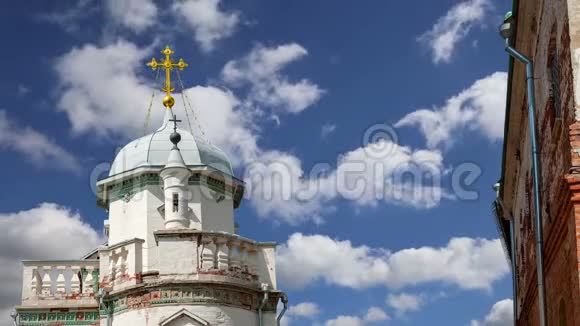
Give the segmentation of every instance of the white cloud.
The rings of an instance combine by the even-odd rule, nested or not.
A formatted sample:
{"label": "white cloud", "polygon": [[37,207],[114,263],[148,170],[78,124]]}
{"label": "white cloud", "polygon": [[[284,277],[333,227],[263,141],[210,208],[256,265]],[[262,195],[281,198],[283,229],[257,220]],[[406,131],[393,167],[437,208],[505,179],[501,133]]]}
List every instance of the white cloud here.
{"label": "white cloud", "polygon": [[337,126],[338,125],[334,124],[326,123],[328,124],[324,124],[321,128],[321,137],[324,138],[331,134],[332,133],[336,130]]}
{"label": "white cloud", "polygon": [[440,17],[430,30],[418,37],[418,41],[428,46],[433,51],[432,59],[435,64],[449,62],[458,43],[464,39],[473,27],[483,25],[485,19],[492,8],[492,4],[490,0],[467,0],[453,6],[444,16]]}
{"label": "white cloud", "polygon": [[398,294],[390,294],[387,298],[387,304],[391,307],[396,311],[397,315],[401,316],[408,312],[418,311],[423,304],[424,303],[424,299],[422,295],[417,295],[406,293],[402,293]]}
{"label": "white cloud", "polygon": [[115,22],[138,33],[143,31],[154,24],[157,19],[157,7],[152,0],[107,0],[106,7],[109,14]]}
{"label": "white cloud", "polygon": [[[20,261],[24,259],[78,259],[104,241],[95,230],[83,221],[79,214],[68,208],[51,203],[43,203],[36,207],[29,210],[12,213],[0,213],[0,286],[3,290],[0,294],[0,311],[10,312],[11,307],[19,303],[22,283],[22,273]],[[0,322],[9,320],[9,316],[0,316]]]}
{"label": "white cloud", "polygon": [[260,104],[282,108],[291,113],[298,113],[317,102],[325,92],[320,87],[307,79],[302,79],[294,84],[279,72],[289,64],[307,55],[307,50],[297,43],[291,43],[274,47],[265,47],[258,44],[248,55],[241,59],[228,62],[222,70],[222,77],[225,81],[234,86],[249,84],[251,88],[249,99]]}
{"label": "white cloud", "polygon": [[199,44],[202,50],[206,52],[213,50],[217,41],[224,39],[232,35],[240,21],[240,16],[238,12],[225,12],[220,9],[221,0],[186,0],[177,2],[172,6],[173,11],[178,17],[182,17],[193,30],[195,39]]}
{"label": "white cloud", "polygon": [[74,6],[69,6],[65,9],[61,9],[46,13],[41,13],[35,17],[38,21],[51,23],[59,26],[65,31],[69,33],[75,33],[79,32],[81,26],[81,22],[86,19],[91,15],[99,10],[99,9],[94,0],[78,0]]}
{"label": "white cloud", "polygon": [[[439,151],[416,150],[389,142],[379,141],[348,152],[339,157],[336,168],[332,169],[330,164],[324,163],[316,164],[308,173],[303,170],[301,161],[294,156],[283,152],[271,151],[262,153],[257,161],[249,164],[243,177],[247,184],[246,195],[261,216],[281,219],[291,224],[296,224],[310,220],[319,223],[323,221],[323,216],[334,210],[334,201],[338,199],[346,199],[358,207],[373,207],[385,202],[419,208],[429,208],[437,205],[441,199],[450,197],[441,187],[440,182],[443,173],[442,158]],[[426,178],[428,174],[432,179]]]}
{"label": "white cloud", "polygon": [[411,248],[392,252],[385,248],[372,248],[365,246],[353,246],[349,240],[339,241],[323,235],[305,235],[295,232],[287,241],[279,247],[277,262],[280,280],[288,287],[304,287],[313,283],[322,281],[328,284],[358,289],[380,286],[396,288],[436,282],[455,285],[464,289],[490,289],[492,284],[506,275],[509,270],[499,238],[492,240],[476,238],[453,238],[443,247],[429,247]]}
{"label": "white cloud", "polygon": [[327,326],[364,326],[376,322],[389,320],[390,318],[383,310],[377,307],[370,307],[365,314],[361,316],[341,315],[333,319],[326,321],[324,325]]}
{"label": "white cloud", "polygon": [[19,153],[35,165],[41,168],[55,168],[75,172],[79,172],[81,167],[76,157],[68,151],[57,144],[46,135],[27,126],[22,126],[8,117],[6,111],[0,109],[0,149],[7,149]]}
{"label": "white cloud", "polygon": [[[261,135],[260,124],[268,119],[259,107],[238,99],[230,90],[211,86],[194,86],[185,91],[195,111],[196,120],[189,111],[193,133],[202,134],[214,144],[227,152],[235,167],[246,167],[242,177],[247,183],[246,197],[262,217],[296,224],[307,221],[322,222],[325,215],[333,211],[335,199],[346,199],[358,206],[374,206],[384,202],[423,208],[435,207],[447,194],[438,182],[444,170],[441,153],[437,150],[414,149],[383,140],[372,141],[344,154],[335,162],[319,164],[305,173],[300,159],[289,153],[260,147],[258,142]],[[100,47],[89,44],[74,49],[58,58],[56,68],[60,81],[57,108],[67,114],[74,134],[95,134],[99,137],[122,141],[142,135],[148,105],[154,88],[146,79],[137,74],[151,52],[149,48],[140,48],[131,42],[121,41]],[[257,76],[278,74],[281,64],[300,54],[295,50],[272,50],[261,54],[260,72],[252,72]],[[149,130],[158,126],[163,110],[158,90],[152,106]],[[174,110],[184,121],[188,118],[183,109],[182,97],[177,92]],[[231,69],[224,69],[233,81],[237,80]],[[424,173],[434,175],[434,180],[423,180]],[[416,178],[409,181],[409,172]],[[189,128],[185,121],[181,127]]]}
{"label": "white cloud", "polygon": [[287,311],[288,316],[299,317],[313,317],[319,314],[320,310],[319,306],[315,303],[309,302],[303,302],[298,304],[289,306],[288,313]]}
{"label": "white cloud", "polygon": [[489,312],[485,317],[483,321],[472,320],[469,326],[509,326],[513,325],[513,301],[510,299],[505,299],[495,303]]}
{"label": "white cloud", "polygon": [[364,322],[360,317],[352,316],[340,315],[342,316],[339,316],[334,319],[326,321],[325,326],[364,326]]}
{"label": "white cloud", "polygon": [[428,148],[433,148],[443,145],[448,147],[452,145],[455,139],[459,138],[456,133],[464,129],[469,130],[476,130],[492,141],[500,140],[503,136],[505,113],[505,100],[507,88],[507,74],[503,72],[497,72],[476,81],[468,88],[446,100],[445,105],[428,109],[420,109],[410,113],[405,116],[395,124],[396,127],[411,126],[418,126],[426,139]]}
{"label": "white cloud", "polygon": [[390,318],[381,308],[375,307],[370,307],[366,313],[363,319],[367,322],[373,322],[389,320]]}

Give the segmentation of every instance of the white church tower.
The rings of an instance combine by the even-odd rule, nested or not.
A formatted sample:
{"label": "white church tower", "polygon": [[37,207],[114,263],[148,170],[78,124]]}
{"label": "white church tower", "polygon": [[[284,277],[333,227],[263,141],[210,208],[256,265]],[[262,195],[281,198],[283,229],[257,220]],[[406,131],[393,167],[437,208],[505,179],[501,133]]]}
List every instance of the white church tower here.
{"label": "white church tower", "polygon": [[166,77],[164,104],[166,108],[163,124],[157,131],[128,143],[118,152],[107,177],[97,182],[98,204],[108,211],[109,217],[104,226],[109,242],[77,261],[24,261],[22,304],[16,308],[15,322],[19,325],[51,325],[56,324],[118,326],[138,325],[149,326],[206,326],[213,325],[268,326],[279,325],[285,309],[277,314],[276,310],[279,300],[287,306],[286,295],[277,289],[275,263],[275,243],[255,241],[235,234],[234,211],[240,204],[245,184],[234,176],[230,161],[220,149],[178,127],[178,121],[172,111],[174,100],[171,94],[171,70],[188,66],[181,59],[175,64],[170,56],[173,52],[168,46],[163,52],[166,56],[160,63],[154,59],[148,64],[154,69],[165,69]]}

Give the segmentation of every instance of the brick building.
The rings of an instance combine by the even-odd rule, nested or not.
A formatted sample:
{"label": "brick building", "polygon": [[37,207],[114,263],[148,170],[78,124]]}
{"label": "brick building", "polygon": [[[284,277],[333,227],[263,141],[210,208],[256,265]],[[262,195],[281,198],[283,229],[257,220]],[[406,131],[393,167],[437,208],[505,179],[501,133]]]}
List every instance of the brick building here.
{"label": "brick building", "polygon": [[[512,40],[513,47],[533,60],[536,101],[536,126],[540,173],[540,203],[542,212],[544,276],[547,325],[580,325],[580,104],[578,100],[580,94],[580,0],[535,0],[523,1],[513,0],[513,15],[515,22],[515,33]],[[517,325],[540,325],[538,295],[538,280],[536,266],[536,234],[530,136],[525,65],[510,58],[501,183],[499,195],[506,209],[501,212],[498,223],[511,259],[515,260],[515,274],[517,293],[515,304]],[[513,216],[514,250],[510,249],[510,215]]]}

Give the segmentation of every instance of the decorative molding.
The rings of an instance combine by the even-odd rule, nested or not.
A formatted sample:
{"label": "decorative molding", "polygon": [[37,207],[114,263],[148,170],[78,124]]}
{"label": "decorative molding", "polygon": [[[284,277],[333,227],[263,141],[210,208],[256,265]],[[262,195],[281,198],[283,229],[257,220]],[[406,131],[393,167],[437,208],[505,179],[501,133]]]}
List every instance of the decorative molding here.
{"label": "decorative molding", "polygon": [[[183,305],[217,305],[230,306],[246,310],[257,311],[260,300],[261,291],[252,291],[241,288],[223,287],[208,285],[177,285],[146,288],[140,288],[114,295],[112,299],[114,315],[129,310],[137,310],[151,307],[176,304]],[[276,311],[279,296],[279,292],[271,292],[270,298],[262,311]],[[101,309],[101,314],[105,316],[105,311]]]}
{"label": "decorative molding", "polygon": [[19,312],[19,325],[25,326],[32,325],[98,325],[100,318],[99,312],[95,310],[93,311],[69,311],[65,312],[59,311],[49,311]]}

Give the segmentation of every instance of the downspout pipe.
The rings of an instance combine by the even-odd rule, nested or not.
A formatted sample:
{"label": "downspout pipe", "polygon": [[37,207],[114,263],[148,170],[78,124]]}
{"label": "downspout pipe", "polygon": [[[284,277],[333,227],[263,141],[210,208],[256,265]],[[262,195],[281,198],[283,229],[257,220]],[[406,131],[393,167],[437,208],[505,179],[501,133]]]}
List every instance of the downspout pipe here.
{"label": "downspout pipe", "polygon": [[267,284],[263,284],[262,287],[263,293],[263,297],[258,308],[258,324],[259,326],[263,326],[263,312],[262,310],[265,306],[268,300],[268,292],[269,294],[268,286]]}
{"label": "downspout pipe", "polygon": [[513,216],[509,210],[508,211],[501,197],[499,197],[499,184],[495,184],[498,186],[496,190],[498,196],[496,199],[496,201],[502,210],[503,214],[507,214],[510,224],[510,241],[511,261],[512,274],[513,292],[513,312],[514,316],[513,320],[514,326],[517,326],[517,302],[518,298],[517,293],[517,289],[516,258],[515,251],[516,246],[515,241],[516,241],[515,234],[515,221]]}
{"label": "downspout pipe", "polygon": [[105,311],[107,315],[107,319],[106,324],[108,326],[112,326],[112,322],[111,318],[113,311],[112,307],[110,302],[106,302],[104,298],[106,294],[103,290],[104,289],[100,289],[99,294],[99,300],[100,306],[103,306]]}
{"label": "downspout pipe", "polygon": [[283,304],[283,308],[277,318],[277,326],[280,326],[281,319],[282,319],[284,315],[287,310],[288,306],[288,298],[286,294],[284,293],[282,293],[282,295],[281,300]]}
{"label": "downspout pipe", "polygon": [[10,315],[13,320],[14,326],[19,326],[19,315],[17,311],[13,311]]}
{"label": "downspout pipe", "polygon": [[500,33],[505,39],[505,51],[511,56],[526,65],[527,92],[529,125],[532,155],[532,168],[536,233],[536,262],[538,285],[538,294],[540,326],[546,326],[546,315],[545,292],[543,266],[543,232],[539,185],[540,181],[539,170],[539,154],[537,148],[535,113],[535,100],[533,70],[533,61],[512,47],[510,43],[512,26],[513,19],[510,14],[500,28]]}

